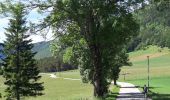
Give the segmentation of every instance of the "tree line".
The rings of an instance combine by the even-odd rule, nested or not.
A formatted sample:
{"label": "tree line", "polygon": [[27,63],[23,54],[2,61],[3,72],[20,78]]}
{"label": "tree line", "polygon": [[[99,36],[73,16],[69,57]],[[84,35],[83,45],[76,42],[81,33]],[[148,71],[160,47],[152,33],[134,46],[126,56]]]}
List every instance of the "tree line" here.
{"label": "tree line", "polygon": [[139,34],[135,37],[132,40],[129,44],[128,51],[131,51],[144,48],[148,45],[156,45],[162,47],[170,47],[170,17],[169,19],[170,14],[169,10],[170,10],[169,2],[170,1],[160,0],[160,2],[150,2],[150,4],[145,6],[144,8],[139,10],[134,13],[136,14],[134,14],[137,19],[138,22],[140,26]]}
{"label": "tree line", "polygon": [[69,70],[78,69],[78,66],[74,66],[68,63],[63,63],[63,61],[59,58],[51,57],[48,57],[44,58],[37,60],[37,65],[41,73],[42,72],[57,72]]}

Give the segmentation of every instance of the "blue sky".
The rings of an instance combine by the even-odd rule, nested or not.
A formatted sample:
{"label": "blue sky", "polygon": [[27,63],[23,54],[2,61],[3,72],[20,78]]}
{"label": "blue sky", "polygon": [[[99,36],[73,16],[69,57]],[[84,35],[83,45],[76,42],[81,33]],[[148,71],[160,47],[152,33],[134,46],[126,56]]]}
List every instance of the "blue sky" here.
{"label": "blue sky", "polygon": [[[33,22],[33,23],[37,23],[42,20],[45,16],[43,15],[41,15],[37,13],[37,9],[32,10],[29,14],[28,16],[27,14],[27,20]],[[4,41],[6,38],[5,33],[4,35],[5,29],[3,28],[8,27],[8,21],[9,23],[8,19],[10,18],[0,18],[0,43]],[[33,44],[34,43],[42,41],[45,41],[45,39],[40,35],[32,35],[29,37],[33,40]],[[50,31],[47,35],[46,39],[47,37],[47,40],[51,40],[52,36],[52,31]]]}

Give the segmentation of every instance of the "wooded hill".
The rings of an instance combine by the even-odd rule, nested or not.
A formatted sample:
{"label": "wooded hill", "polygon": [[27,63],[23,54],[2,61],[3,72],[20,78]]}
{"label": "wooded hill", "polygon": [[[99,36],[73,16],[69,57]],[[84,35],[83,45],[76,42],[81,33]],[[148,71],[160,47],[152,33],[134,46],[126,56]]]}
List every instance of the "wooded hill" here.
{"label": "wooded hill", "polygon": [[139,49],[145,47],[147,46],[145,45],[157,45],[161,47],[170,47],[170,13],[170,7],[162,0],[162,2],[158,3],[153,3],[148,6],[145,6],[144,8],[137,11],[136,11],[134,15],[135,15],[137,19],[140,26],[140,28],[139,35],[132,40],[129,46],[129,51],[134,51],[135,49]]}
{"label": "wooded hill", "polygon": [[[44,42],[39,42],[34,44],[34,48],[32,49],[34,52],[38,52],[37,53],[35,56],[35,57],[37,60],[38,66],[41,72],[47,72],[62,71],[74,69],[78,69],[77,68],[76,66],[73,66],[67,63],[63,63],[62,58],[60,57],[61,58],[57,57],[58,58],[52,57],[52,53],[50,51],[50,41],[47,42],[43,41]],[[0,50],[3,50],[3,45],[1,42],[0,46]],[[3,58],[6,56],[2,55],[2,53],[0,53],[0,57]]]}
{"label": "wooded hill", "polygon": [[[50,41],[47,42],[43,41],[44,42],[39,42],[34,44],[34,48],[32,49],[34,52],[38,52],[37,53],[35,57],[37,59],[41,59],[47,57],[52,57],[52,55],[50,51]],[[3,45],[4,44],[0,43],[0,50],[3,50]],[[0,57],[4,57],[5,56],[0,53]]]}

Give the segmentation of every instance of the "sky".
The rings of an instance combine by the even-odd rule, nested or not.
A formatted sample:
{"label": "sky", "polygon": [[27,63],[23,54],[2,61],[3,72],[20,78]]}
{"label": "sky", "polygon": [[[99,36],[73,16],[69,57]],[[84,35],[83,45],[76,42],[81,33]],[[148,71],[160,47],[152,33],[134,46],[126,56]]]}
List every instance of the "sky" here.
{"label": "sky", "polygon": [[[2,42],[6,40],[6,38],[5,33],[4,35],[5,29],[4,28],[8,27],[9,18],[5,17],[7,18],[3,17],[2,19],[0,16],[0,43],[4,43]],[[33,23],[37,23],[42,20],[45,16],[41,15],[37,13],[37,9],[32,10],[29,14],[29,15],[26,16],[27,20],[33,22]],[[46,37],[48,39],[44,39],[41,35],[31,35],[30,37],[33,41],[31,42],[35,43],[43,41],[47,41],[52,39],[52,31],[49,31],[49,32]]]}

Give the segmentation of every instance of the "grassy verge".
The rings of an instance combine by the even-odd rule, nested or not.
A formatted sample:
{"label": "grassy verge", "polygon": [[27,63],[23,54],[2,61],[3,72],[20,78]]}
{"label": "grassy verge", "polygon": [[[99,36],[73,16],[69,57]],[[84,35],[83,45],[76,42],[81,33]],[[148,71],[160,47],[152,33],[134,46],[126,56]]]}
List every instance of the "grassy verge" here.
{"label": "grassy verge", "polygon": [[110,89],[110,92],[106,98],[104,99],[107,100],[116,100],[117,95],[119,94],[119,90],[120,90],[119,86],[113,85],[111,85],[109,91]]}

